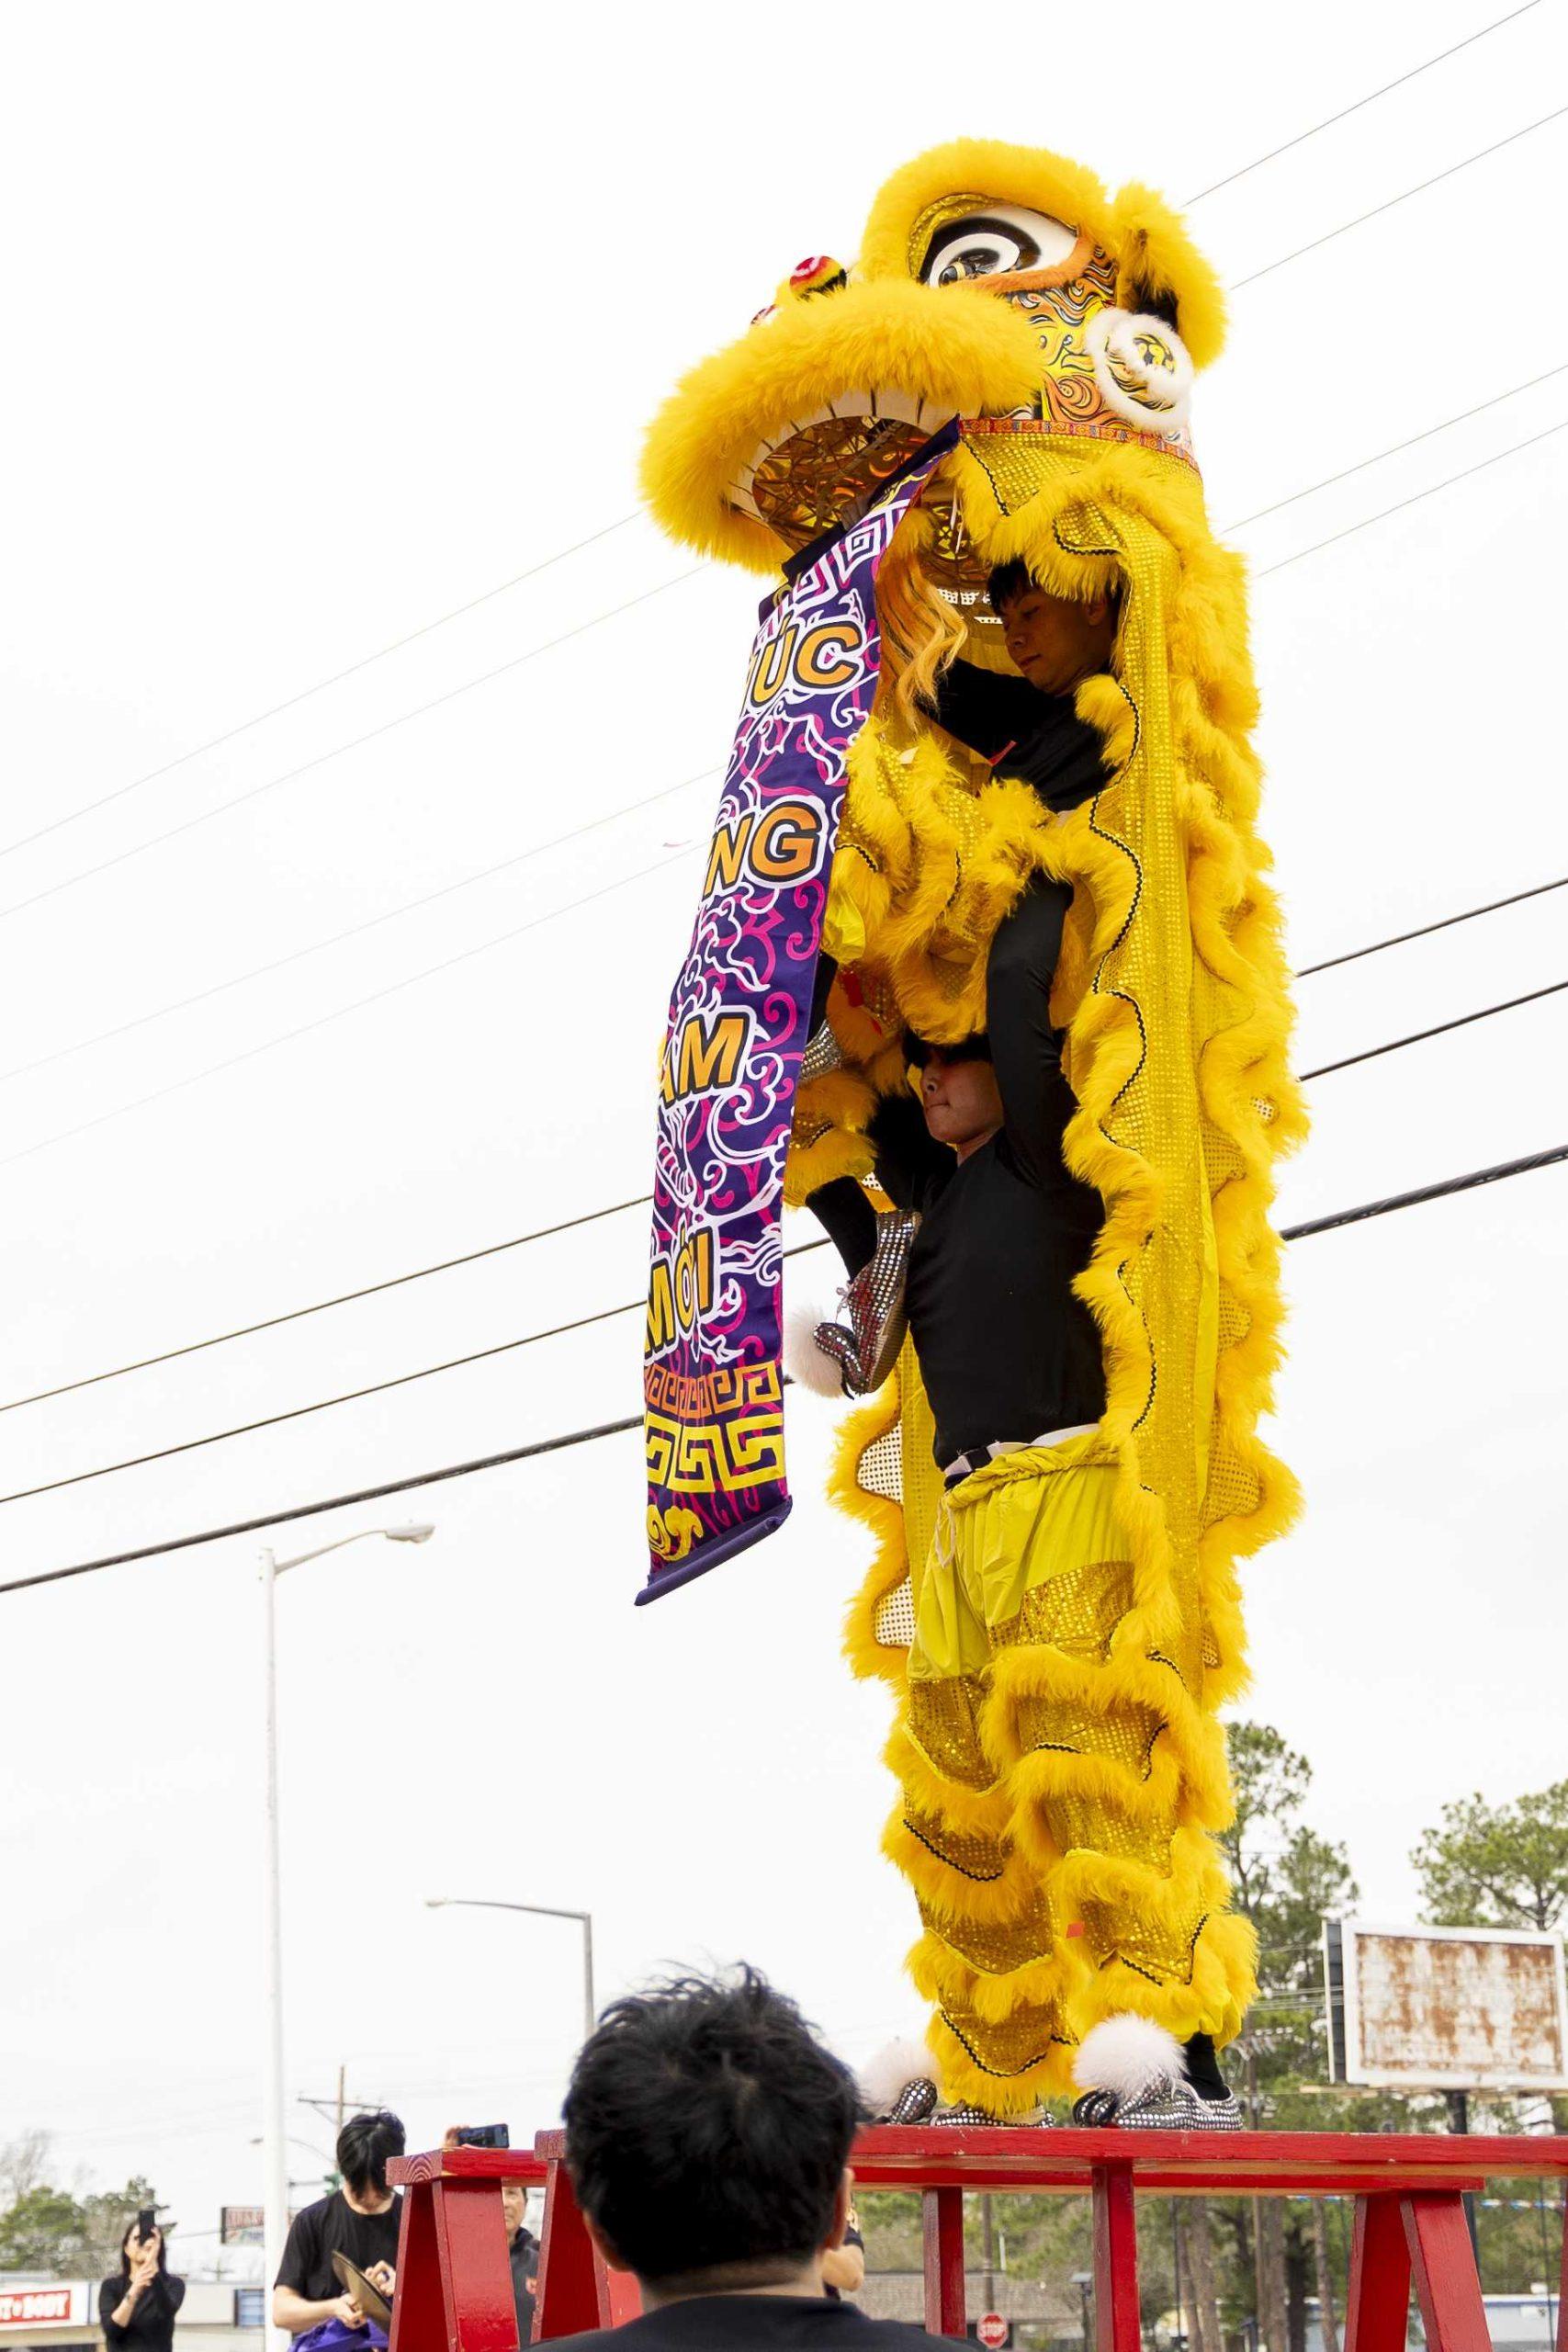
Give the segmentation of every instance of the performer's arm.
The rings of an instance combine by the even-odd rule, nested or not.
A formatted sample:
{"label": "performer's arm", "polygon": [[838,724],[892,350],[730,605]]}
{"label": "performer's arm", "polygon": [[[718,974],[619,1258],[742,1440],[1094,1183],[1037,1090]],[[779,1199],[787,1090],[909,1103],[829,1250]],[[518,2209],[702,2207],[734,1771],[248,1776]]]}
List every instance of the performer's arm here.
{"label": "performer's arm", "polygon": [[994,937],[987,966],[987,1030],[1004,1116],[1004,1131],[1018,1159],[1040,1179],[1060,1169],[1060,1137],[1075,1102],[1061,1069],[1061,1034],[1051,1025],[1049,1001],[1071,891],[1065,886],[1037,876]]}

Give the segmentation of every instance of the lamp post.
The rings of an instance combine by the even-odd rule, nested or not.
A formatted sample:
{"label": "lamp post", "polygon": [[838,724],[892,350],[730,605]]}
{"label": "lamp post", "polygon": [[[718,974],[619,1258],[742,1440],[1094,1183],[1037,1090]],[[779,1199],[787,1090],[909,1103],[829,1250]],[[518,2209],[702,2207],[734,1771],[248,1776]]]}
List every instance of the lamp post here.
{"label": "lamp post", "polygon": [[592,2033],[597,2018],[593,1973],[592,1915],[588,1912],[499,1900],[445,1897],[424,1897],[426,1907],[485,1907],[573,1920],[581,1928],[585,2038]]}
{"label": "lamp post", "polygon": [[264,2078],[264,2345],[281,2342],[269,2316],[272,2285],[281,2263],[288,2225],[288,2186],[285,2123],[278,1800],[276,1600],[276,1581],[285,1572],[371,1535],[402,1543],[423,1543],[434,1532],[431,1524],[422,1523],[360,1531],[281,1562],[268,1546],[260,1555],[264,1621],[265,1816],[263,1871],[264,1893],[264,1996],[267,2023],[267,2042]]}

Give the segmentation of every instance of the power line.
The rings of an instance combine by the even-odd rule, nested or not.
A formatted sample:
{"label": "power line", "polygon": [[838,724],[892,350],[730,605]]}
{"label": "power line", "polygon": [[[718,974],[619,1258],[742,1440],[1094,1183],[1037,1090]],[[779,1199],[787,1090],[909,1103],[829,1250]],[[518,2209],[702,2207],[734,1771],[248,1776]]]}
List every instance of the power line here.
{"label": "power line", "polygon": [[419,910],[655,805],[719,774],[717,769],[710,768],[575,828],[342,931],[85,1038],[80,1038],[48,1054],[0,1072],[1,1085],[198,1004],[364,934],[407,913]]}
{"label": "power line", "polygon": [[1224,534],[1239,530],[1393,457],[1568,371],[1567,361],[1479,403],[1314,483],[1277,501],[1247,515],[1222,526]]}
{"label": "power line", "polygon": [[[204,812],[0,910],[0,919],[26,910],[214,819],[353,750],[484,684],[634,606],[693,577],[704,567],[697,565],[621,605],[611,609],[413,709],[275,778],[267,780],[214,808]],[[481,605],[570,555],[639,519],[635,513],[620,518],[455,608],[322,680],[182,754],[175,759],[1,848],[0,858],[28,845],[168,774],[293,707]],[[1568,112],[1566,107],[1557,110],[1320,237],[1232,283],[1235,291],[1496,153]],[[1504,17],[1461,43],[1343,111],[1349,114],[1513,18]],[[1285,150],[1277,149],[1230,176],[1237,179]],[[1327,127],[1326,121],[1285,144],[1291,146]],[[1529,0],[1514,16],[1524,14],[1540,0]]]}
{"label": "power line", "polygon": [[[321,1300],[98,1373],[0,1403],[0,1414],[46,1401],[274,1329],[446,1272],[459,1268],[649,1204],[652,1194],[640,1194],[612,1204]],[[1430,922],[1296,970],[1297,979],[1375,954],[1568,886],[1566,876]]]}
{"label": "power line", "polygon": [[[566,1450],[639,1428],[641,1413],[533,1442],[528,1444],[187,1535],[0,1583],[0,1593],[33,1589],[283,1524]],[[1282,1239],[1292,1240],[1456,1194],[1568,1160],[1568,1144],[1284,1229]],[[806,1249],[827,1247],[827,1243],[811,1243]]]}
{"label": "power line", "polygon": [[[331,947],[365,933],[400,914],[416,910],[460,889],[468,888],[570,841],[647,807],[700,779],[693,776],[681,786],[669,787],[663,792],[650,796],[646,799],[630,805],[628,808],[618,811],[612,817],[596,820],[592,823],[566,834],[554,837],[551,841],[519,854],[516,857],[502,861],[457,883],[446,886],[443,889],[406,902],[361,924],[354,926],[283,956],[222,981],[216,982],[207,989],[196,991],[183,998],[138,1016],[131,1020],[96,1033],[85,1038],[78,1039],[46,1055],[38,1057],[32,1060],[0,1072],[0,1083],[6,1083],[16,1078],[31,1074],[62,1059],[131,1033],[136,1029],[195,1006],[232,988],[247,984],[254,979],[269,976],[312,954],[323,952]],[[1472,410],[1462,413],[1461,416],[1448,420],[1443,424],[1427,429],[1426,433],[1416,435],[1387,450],[1361,461],[1341,473],[1297,492],[1249,516],[1242,518],[1241,522],[1225,526],[1226,530],[1244,527],[1247,524],[1275,511],[1280,507],[1309,495],[1371,465],[1378,463],[1421,440],[1481,413],[1483,409],[1495,405],[1500,401],[1536,386],[1556,374],[1568,371],[1568,363],[1564,363],[1562,368],[1549,370],[1546,374],[1502,394]],[[711,776],[718,771],[710,769],[700,773],[704,776]],[[134,1102],[122,1107],[128,1110],[140,1106]],[[208,813],[214,815],[222,814],[221,809]],[[1290,562],[1300,559],[1293,557],[1284,560]],[[430,628],[437,627],[440,623],[431,623]],[[1425,496],[1431,493],[1423,492],[1417,495]],[[595,536],[602,537],[606,535],[603,532]],[[502,593],[491,590],[491,594]],[[322,756],[330,757],[334,755],[330,753]],[[1364,526],[1353,526],[1353,529]],[[146,846],[155,845],[150,842]],[[238,804],[227,803],[231,807]],[[24,900],[21,904],[31,903]],[[483,602],[482,598],[474,602]],[[611,529],[618,526],[606,526]]]}
{"label": "power line", "polygon": [[1483,150],[1450,166],[1420,183],[1240,278],[1231,282],[1231,290],[1238,290],[1298,259],[1438,185],[1568,114],[1568,106],[1556,109]]}
{"label": "power line", "polygon": [[1526,5],[1488,24],[1458,43],[1401,74],[1334,114],[1183,200],[1190,206],[1225,187],[1354,114],[1530,11],[1540,0],[1526,0]]}
{"label": "power line", "polygon": [[215,1064],[209,1065],[130,1102],[120,1104],[73,1127],[39,1140],[0,1160],[0,1168],[16,1164],[57,1143],[87,1133],[131,1111],[160,1102],[206,1079],[239,1066],[455,967],[668,867],[685,853],[682,849],[570,902],[467,948],[433,965]]}
{"label": "power line", "polygon": [[[418,983],[448,968],[450,963],[464,960],[463,956],[429,967],[423,971],[411,975],[381,990],[321,1015],[315,1020],[250,1048],[244,1053],[207,1067],[151,1093],[120,1104],[69,1129],[58,1131],[39,1140],[17,1152],[0,1159],[0,1170],[64,1141],[70,1140],[82,1134],[92,1131],[102,1125],[165,1099],[172,1094],[201,1081],[209,1077],[220,1074],[240,1062],[253,1058],[277,1046],[295,1041],[299,1036],[310,1034],[333,1022],[375,1003],[389,996]],[[1497,455],[1449,478],[1379,514],[1363,519],[1360,523],[1354,524],[1326,539],[1262,569],[1256,576],[1261,578],[1269,572],[1275,571],[1328,547],[1363,528],[1368,527],[1437,492],[1505,458],[1511,456],[1564,428],[1563,424],[1548,428],[1546,432]],[[497,944],[516,933],[501,934],[501,939],[485,944]],[[465,956],[479,953],[483,949],[465,950]],[[16,910],[0,910],[0,915]],[[388,723],[389,727],[400,723],[395,720]],[[532,658],[532,655],[524,655],[519,660]],[[563,912],[575,910],[570,908],[559,910]],[[587,623],[581,627],[588,628],[596,624]],[[31,904],[35,901],[23,901],[18,904]],[[680,577],[692,577],[693,572]],[[198,819],[191,821],[199,822],[206,820]],[[677,582],[666,582],[667,587]],[[589,903],[585,900],[575,903],[580,904]],[[652,594],[660,593],[657,590],[648,593]],[[209,812],[217,815],[222,811]],[[330,752],[322,757],[331,757]],[[135,852],[127,852],[128,856]],[[536,651],[548,649],[539,648]],[[265,789],[269,787],[264,786],[257,789]]]}
{"label": "power line", "polygon": [[493,1245],[488,1245],[428,1266],[387,1278],[316,1303],[242,1326],[197,1342],[186,1344],[1,1404],[3,1413],[58,1397],[251,1336],[402,1286],[443,1272],[456,1270],[543,1239],[581,1227],[649,1203],[650,1195],[641,1195],[573,1216]]}
{"label": "power line", "polygon": [[197,814],[1,909],[0,920],[30,909],[172,840],[183,836],[281,786],[314,771],[336,758],[361,748],[558,648],[607,621],[629,612],[694,576],[706,567],[696,565],[618,605],[290,769],[250,787],[216,807]]}
{"label": "power line", "polygon": [[[446,1361],[200,1437],[0,1496],[0,1507],[76,1486],[207,1447],[375,1396],[603,1323],[643,1306],[641,1298]],[[1568,989],[1566,980],[1371,1048],[1301,1074],[1302,1083],[1390,1053]],[[796,1257],[827,1245],[818,1241],[799,1245],[783,1254]]]}
{"label": "power line", "polygon": [[1519,1175],[1538,1171],[1568,1159],[1568,1144],[1493,1166],[1461,1178],[1446,1180],[1345,1211],[1334,1213],[1282,1229],[1281,1238],[1292,1241],[1370,1220],[1398,1210],[1426,1204]]}
{"label": "power line", "polygon": [[[324,1411],[595,1326],[644,1307],[641,1297],[503,1342],[499,1343],[403,1374],[191,1440],[0,1497],[0,1507],[183,1454]],[[782,1254],[786,1258],[807,1254],[828,1245],[818,1240],[795,1246]]]}
{"label": "power line", "polygon": [[0,859],[12,854],[151,784],[295,707],[467,615],[570,557],[640,518],[636,512],[593,532],[358,660],[197,745],[166,763],[0,848]]}
{"label": "power line", "polygon": [[[708,769],[615,812],[517,854],[439,889],[389,910],[365,922],[294,951],[288,955],[209,987],[85,1038],[76,1040],[46,1055],[0,1072],[0,1084],[35,1072],[62,1059],[127,1035],[139,1028],[204,1002],[215,996],[260,978],[268,976],[314,954],[324,952],[332,947],[366,933],[403,914],[417,910],[538,856],[649,807],[716,774],[716,769]],[[1568,362],[1423,432],[1341,472],[1299,492],[1234,524],[1226,526],[1227,529],[1239,528],[1303,498],[1306,497],[1416,444],[1468,419],[1498,403],[1568,370]],[[1498,452],[1457,474],[1450,476],[1390,508],[1350,526],[1345,530],[1261,570],[1256,576],[1260,577],[1289,565],[1336,542],[1421,501],[1455,483],[1562,430],[1568,420],[1550,427],[1542,433],[1506,451]],[[154,1094],[120,1106],[107,1115],[116,1117],[162,1097]],[[200,1077],[220,1071],[231,1065],[220,1062],[210,1071],[196,1073],[179,1084],[195,1083]],[[76,1128],[30,1148],[32,1151],[44,1148],[48,1143],[65,1139],[84,1130]],[[300,1032],[292,1032],[287,1036],[272,1042],[284,1043]],[[359,1009],[356,1004],[341,1009],[345,1012]],[[1375,951],[1367,949],[1355,952],[1365,955]],[[325,1017],[330,1019],[340,1017],[335,1013]],[[1559,886],[1547,884],[1543,889]],[[1307,969],[1315,970],[1323,967],[1312,967]],[[1500,906],[1512,901],[1499,901]],[[0,1166],[10,1163],[0,1160]],[[1450,918],[1455,922],[1464,918]],[[209,813],[221,814],[220,810]],[[1304,972],[1296,977],[1306,977]],[[1420,934],[1406,934],[1413,937]]]}
{"label": "power line", "polygon": [[1520,443],[1495,453],[1384,509],[1259,570],[1253,576],[1258,580],[1299,561],[1403,511],[1562,431],[1568,424],[1567,418]]}
{"label": "power line", "polygon": [[1344,1057],[1299,1075],[1302,1083],[1380,1057],[1537,1001],[1568,989],[1568,980],[1548,985],[1517,998],[1489,1006]]}
{"label": "power line", "polygon": [[1360,959],[1396,945],[1408,943],[1489,913],[1502,910],[1568,886],[1568,876],[1517,892],[1495,901],[1425,924],[1411,930],[1297,969],[1293,977],[1298,980]]}

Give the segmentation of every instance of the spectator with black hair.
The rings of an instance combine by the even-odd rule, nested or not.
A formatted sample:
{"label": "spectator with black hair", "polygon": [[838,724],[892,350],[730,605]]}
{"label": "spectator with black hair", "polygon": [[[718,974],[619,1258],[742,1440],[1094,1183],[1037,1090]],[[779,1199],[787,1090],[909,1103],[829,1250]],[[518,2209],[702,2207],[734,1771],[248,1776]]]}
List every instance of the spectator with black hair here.
{"label": "spectator with black hair", "polygon": [[186,2294],[186,2280],[167,2271],[167,2248],[163,2231],[155,2226],[147,2239],[141,2237],[139,2219],[131,2222],[122,2236],[119,2269],[101,2283],[99,2293],[100,2322],[107,2347],[130,2347],[130,2352],[172,2352],[175,2320]]}
{"label": "spectator with black hair", "polygon": [[387,2183],[387,2161],[404,2153],[405,2136],[402,2121],[389,2109],[355,2115],[344,2125],[335,2144],[341,2188],[301,2210],[291,2224],[273,2293],[272,2324],[293,2334],[298,2344],[333,2322],[353,2332],[367,2327],[367,2316],[355,2297],[342,2290],[333,2267],[333,2253],[341,2251],[389,2300],[394,2286],[401,2201]]}
{"label": "spectator with black hair", "polygon": [[732,2352],[732,2347],[822,2347],[822,2352],[910,2352],[942,2342],[902,2323],[876,2321],[824,2293],[823,2256],[843,2243],[852,2209],[848,2158],[861,2110],[856,2084],[788,2000],[746,1966],[729,1980],[690,1977],[611,2006],[577,2059],[564,2109],[568,2164],[588,2229],[607,2265],[637,2276],[644,2314],[618,2330],[579,2336],[577,2352]]}

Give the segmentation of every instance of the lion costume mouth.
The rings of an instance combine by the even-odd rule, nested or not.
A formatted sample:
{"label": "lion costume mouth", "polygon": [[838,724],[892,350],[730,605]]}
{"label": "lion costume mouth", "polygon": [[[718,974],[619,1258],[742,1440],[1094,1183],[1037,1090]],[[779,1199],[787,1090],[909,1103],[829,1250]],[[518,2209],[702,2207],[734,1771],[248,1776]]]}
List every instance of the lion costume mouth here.
{"label": "lion costume mouth", "polygon": [[793,552],[849,519],[958,413],[955,409],[890,390],[851,390],[803,420],[789,419],[774,437],[761,440],[749,465],[726,492],[732,505],[771,527]]}

